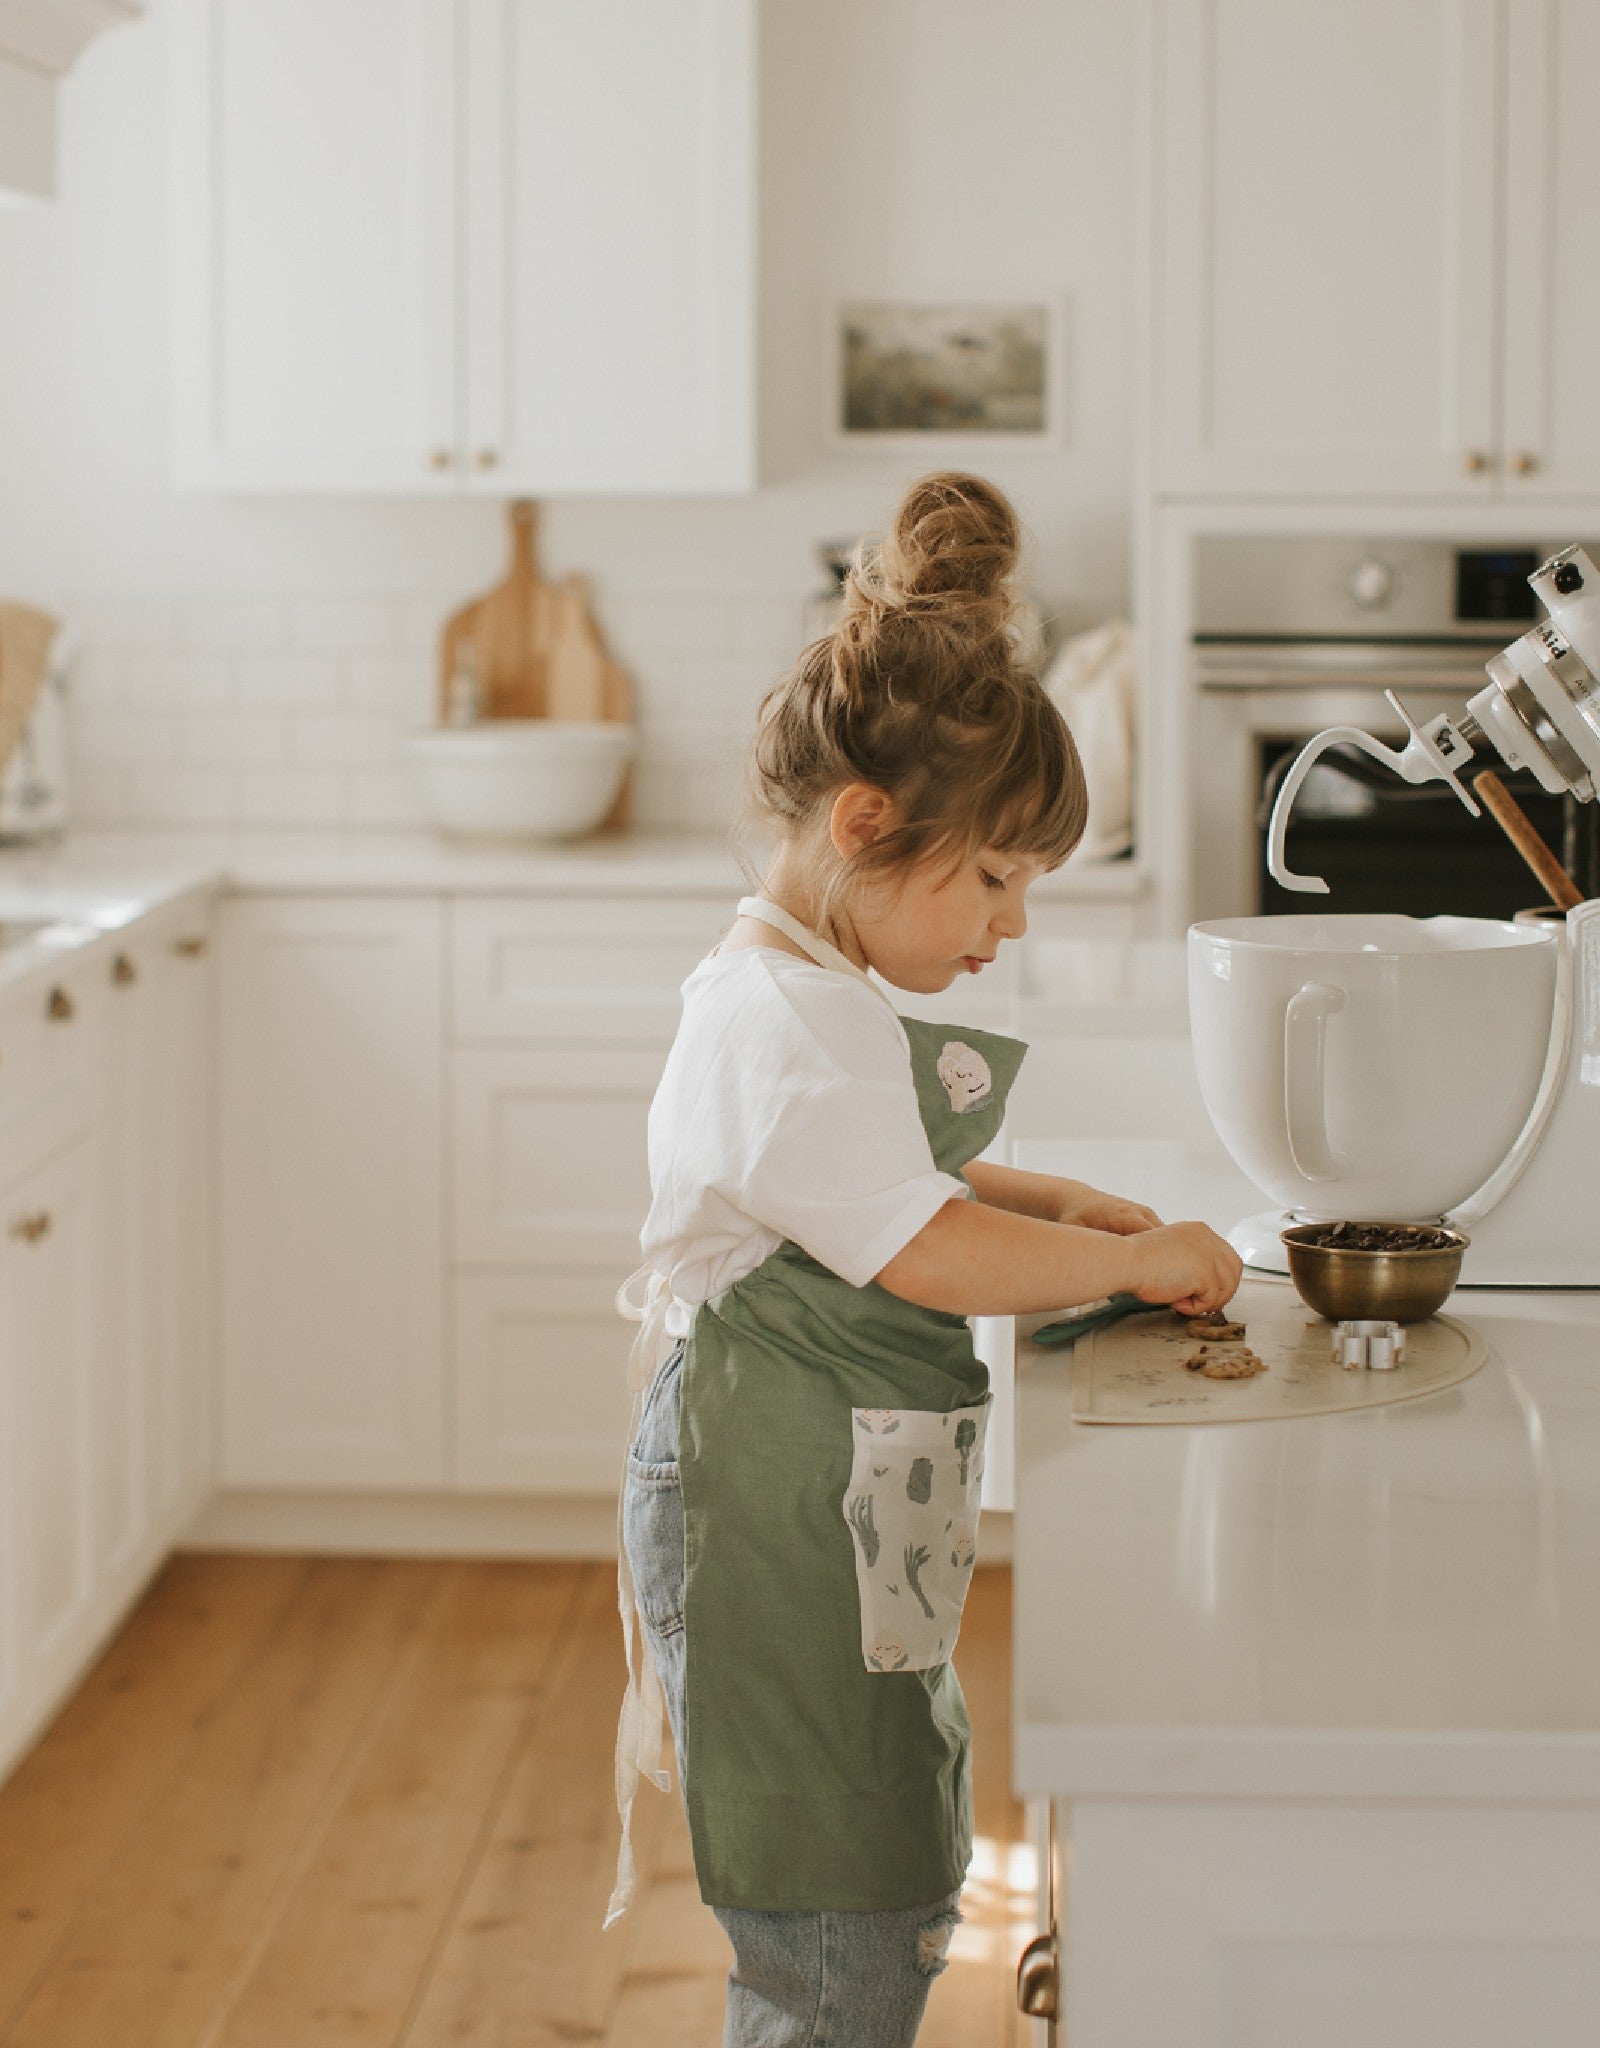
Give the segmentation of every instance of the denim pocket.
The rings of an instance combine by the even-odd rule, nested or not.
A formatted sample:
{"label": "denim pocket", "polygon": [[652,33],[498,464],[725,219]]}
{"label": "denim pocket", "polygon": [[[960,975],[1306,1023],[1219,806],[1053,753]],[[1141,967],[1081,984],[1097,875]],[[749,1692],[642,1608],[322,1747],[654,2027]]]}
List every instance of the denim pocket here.
{"label": "denim pocket", "polygon": [[658,1636],[669,1636],[683,1629],[684,1587],[684,1514],[677,1452],[682,1348],[662,1366],[649,1390],[635,1441],[629,1451],[623,1501],[622,1530],[640,1616]]}

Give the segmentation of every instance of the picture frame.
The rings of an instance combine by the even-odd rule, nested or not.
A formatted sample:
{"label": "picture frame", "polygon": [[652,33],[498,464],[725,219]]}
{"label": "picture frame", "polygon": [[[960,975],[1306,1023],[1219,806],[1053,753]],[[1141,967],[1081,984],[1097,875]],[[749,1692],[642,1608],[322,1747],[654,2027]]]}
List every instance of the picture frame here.
{"label": "picture frame", "polygon": [[982,298],[956,293],[893,299],[865,294],[835,295],[824,317],[825,436],[834,446],[856,453],[883,450],[937,451],[950,457],[1057,448],[1065,442],[1065,307],[1049,294],[1021,292]]}

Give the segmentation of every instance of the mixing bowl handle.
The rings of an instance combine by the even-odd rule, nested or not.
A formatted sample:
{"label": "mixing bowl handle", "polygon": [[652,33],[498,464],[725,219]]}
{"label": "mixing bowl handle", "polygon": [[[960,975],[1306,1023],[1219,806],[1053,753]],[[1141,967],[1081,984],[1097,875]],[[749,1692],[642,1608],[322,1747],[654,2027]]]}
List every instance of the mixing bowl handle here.
{"label": "mixing bowl handle", "polygon": [[1344,1008],[1345,990],[1332,984],[1308,982],[1287,1002],[1284,1025],[1284,1103],[1289,1148],[1296,1170],[1308,1181],[1330,1181],[1339,1177],[1346,1165],[1333,1150],[1327,1134],[1325,1100],[1325,1060],[1327,1019]]}

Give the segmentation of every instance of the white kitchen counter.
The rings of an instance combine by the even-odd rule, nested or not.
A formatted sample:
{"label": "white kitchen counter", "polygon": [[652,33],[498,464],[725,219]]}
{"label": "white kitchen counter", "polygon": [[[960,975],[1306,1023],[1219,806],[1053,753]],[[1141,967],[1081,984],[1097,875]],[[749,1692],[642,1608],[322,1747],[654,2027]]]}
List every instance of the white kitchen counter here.
{"label": "white kitchen counter", "polygon": [[[427,830],[407,833],[179,832],[128,829],[71,832],[59,847],[0,851],[0,891],[100,886],[125,891],[212,878],[239,894],[279,892],[585,895],[601,896],[738,895],[746,886],[734,850],[721,835],[624,834],[547,847],[452,843]],[[1097,865],[1073,865],[1034,884],[1034,899],[1125,903],[1145,895],[1148,878],[1130,860]]]}
{"label": "white kitchen counter", "polygon": [[[1371,1411],[1285,1422],[1145,1427],[1085,1426],[1071,1421],[1066,1356],[1026,1343],[1039,1318],[1021,1319],[1018,1344],[1016,1778],[1022,1791],[1070,1796],[1600,1799],[1600,1295],[1459,1290],[1446,1311],[1483,1331],[1492,1357],[1460,1388]],[[1115,1143],[1018,1146],[1018,1164],[1095,1181],[1224,1228],[1262,1201],[1217,1147]]]}
{"label": "white kitchen counter", "polygon": [[[1087,1427],[1071,1420],[1066,1357],[1026,1342],[1037,1316],[1018,1323],[1014,1778],[1034,1807],[1043,1857],[1039,1925],[1054,1929],[1062,2034],[1077,2048],[1475,2048],[1588,2048],[1600,1992],[1600,1364],[1600,1295],[1457,1291],[1448,1309],[1483,1330],[1492,1355],[1462,1386],[1374,1410],[1293,1421]],[[1096,1181],[1222,1228],[1261,1203],[1217,1145],[1159,1140],[1018,1145],[1019,1164]]]}

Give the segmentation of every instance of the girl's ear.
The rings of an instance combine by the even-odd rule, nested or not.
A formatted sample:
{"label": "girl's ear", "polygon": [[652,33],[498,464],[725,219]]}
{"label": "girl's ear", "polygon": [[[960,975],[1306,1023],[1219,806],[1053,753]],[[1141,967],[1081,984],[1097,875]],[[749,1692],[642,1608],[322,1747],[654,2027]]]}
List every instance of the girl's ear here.
{"label": "girl's ear", "polygon": [[841,857],[849,859],[860,853],[895,822],[896,807],[889,793],[869,783],[854,782],[840,790],[833,801],[829,819],[829,837],[834,848]]}

